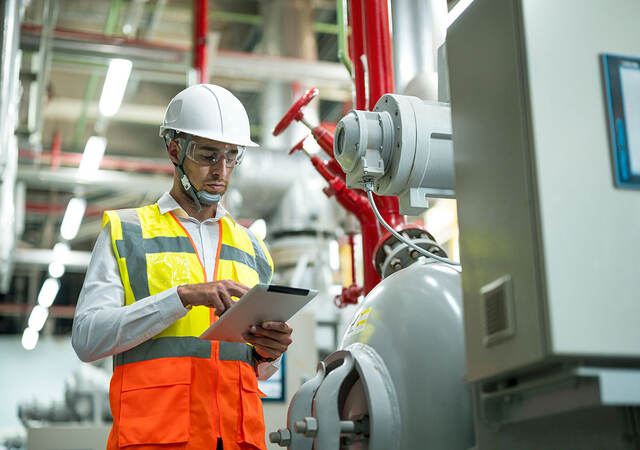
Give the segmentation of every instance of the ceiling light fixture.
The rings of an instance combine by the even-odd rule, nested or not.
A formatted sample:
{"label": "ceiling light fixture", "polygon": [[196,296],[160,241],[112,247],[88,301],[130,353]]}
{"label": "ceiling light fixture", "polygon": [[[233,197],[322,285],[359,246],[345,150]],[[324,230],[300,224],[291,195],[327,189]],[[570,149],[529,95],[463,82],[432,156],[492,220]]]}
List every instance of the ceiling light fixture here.
{"label": "ceiling light fixture", "polygon": [[131,71],[132,67],[132,61],[124,59],[112,59],[109,65],[102,92],[99,104],[99,108],[100,112],[103,116],[110,117],[116,114],[120,107]]}
{"label": "ceiling light fixture", "polygon": [[28,327],[24,330],[21,342],[23,347],[27,350],[33,350],[38,342],[39,335],[38,331],[32,329]]}
{"label": "ceiling light fixture", "polygon": [[81,162],[78,169],[79,172],[79,176],[86,178],[91,178],[99,168],[102,158],[104,154],[107,142],[105,137],[91,136],[86,143]]}
{"label": "ceiling light fixture", "polygon": [[63,218],[60,230],[61,236],[66,240],[72,240],[77,234],[86,209],[86,201],[81,198],[72,198],[69,202]]}
{"label": "ceiling light fixture", "polygon": [[48,317],[49,313],[48,308],[43,307],[37,304],[32,310],[30,316],[28,320],[28,327],[34,330],[39,332],[43,327]]}
{"label": "ceiling light fixture", "polygon": [[54,278],[47,278],[44,282],[39,293],[38,298],[38,304],[43,307],[47,308],[51,306],[57,295],[59,290],[60,284],[58,280]]}

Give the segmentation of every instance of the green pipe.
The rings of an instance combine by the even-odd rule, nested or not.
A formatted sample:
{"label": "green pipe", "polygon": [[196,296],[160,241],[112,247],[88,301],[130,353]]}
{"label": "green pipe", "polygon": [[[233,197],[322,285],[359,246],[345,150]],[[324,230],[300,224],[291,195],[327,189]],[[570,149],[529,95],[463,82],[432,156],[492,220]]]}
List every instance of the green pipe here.
{"label": "green pipe", "polygon": [[[210,18],[212,21],[244,24],[258,26],[263,26],[263,19],[262,15],[215,10],[209,13]],[[336,24],[319,22],[313,22],[312,27],[313,31],[318,33],[333,34],[339,34],[339,28]],[[172,12],[177,13],[183,13],[185,8],[166,6],[165,10],[169,16]],[[145,8],[152,9],[155,5],[151,4],[146,4]]]}
{"label": "green pipe", "polygon": [[[90,74],[84,96],[81,114],[74,129],[74,135],[72,143],[72,148],[80,150],[80,145],[83,138],[86,126],[88,111],[91,100],[94,98],[96,90],[98,86],[99,76],[95,74]],[[114,34],[115,29],[119,21],[119,13],[121,4],[121,0],[111,0],[107,19],[104,28],[104,35],[107,36]]]}
{"label": "green pipe", "polygon": [[349,73],[350,77],[353,77],[352,67],[352,63],[348,55],[347,44],[348,23],[346,18],[347,4],[347,0],[336,0],[338,43],[338,58],[346,68]]}

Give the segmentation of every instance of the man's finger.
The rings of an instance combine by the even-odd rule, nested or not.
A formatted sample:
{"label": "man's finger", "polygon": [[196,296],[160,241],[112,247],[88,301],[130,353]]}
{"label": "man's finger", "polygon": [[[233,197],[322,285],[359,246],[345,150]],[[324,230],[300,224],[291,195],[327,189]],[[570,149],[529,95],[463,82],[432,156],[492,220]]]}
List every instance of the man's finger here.
{"label": "man's finger", "polygon": [[274,349],[282,352],[286,351],[290,342],[279,340],[274,339],[267,337],[261,336],[257,336],[253,335],[248,337],[250,338],[246,341],[256,345],[258,345]]}
{"label": "man's finger", "polygon": [[231,297],[230,293],[228,291],[224,292],[221,292],[220,296],[223,303],[225,307],[225,310],[229,308],[235,303]]}
{"label": "man's finger", "polygon": [[230,297],[233,296],[237,297],[241,297],[249,291],[249,288],[239,283],[235,282],[231,283],[229,283],[225,286],[226,290]]}
{"label": "man's finger", "polygon": [[215,312],[213,313],[217,316],[220,316],[228,309],[218,295],[214,295],[216,296],[213,296],[210,302],[207,306],[215,308]]}
{"label": "man's finger", "polygon": [[292,329],[286,322],[276,321],[266,321],[261,324],[261,325],[264,329],[278,331],[286,333],[291,333]]}
{"label": "man's finger", "polygon": [[246,341],[256,346],[267,348],[282,353],[287,350],[287,345],[275,340],[263,337],[254,336],[250,336]]}
{"label": "man's finger", "polygon": [[279,329],[273,330],[267,329],[263,327],[254,325],[249,328],[250,332],[259,336],[265,336],[273,339],[280,340],[285,340],[290,339],[291,334],[287,331],[283,331]]}

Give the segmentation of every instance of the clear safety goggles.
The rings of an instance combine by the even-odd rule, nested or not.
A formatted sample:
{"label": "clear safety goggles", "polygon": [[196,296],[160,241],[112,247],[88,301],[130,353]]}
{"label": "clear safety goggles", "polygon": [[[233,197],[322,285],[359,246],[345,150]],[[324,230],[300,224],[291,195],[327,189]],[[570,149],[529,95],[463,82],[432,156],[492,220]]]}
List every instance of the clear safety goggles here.
{"label": "clear safety goggles", "polygon": [[191,141],[188,146],[186,152],[186,156],[195,163],[200,166],[215,166],[224,158],[224,163],[227,168],[232,168],[241,163],[246,148],[240,145],[235,148],[224,150],[206,143]]}

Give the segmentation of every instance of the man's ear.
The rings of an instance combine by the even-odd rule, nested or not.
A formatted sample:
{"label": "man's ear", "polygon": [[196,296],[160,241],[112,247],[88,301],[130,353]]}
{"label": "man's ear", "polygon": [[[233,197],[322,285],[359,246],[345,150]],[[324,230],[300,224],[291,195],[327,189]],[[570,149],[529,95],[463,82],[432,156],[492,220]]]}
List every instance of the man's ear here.
{"label": "man's ear", "polygon": [[179,164],[180,149],[176,141],[172,139],[169,143],[168,148],[168,153],[171,160],[174,164]]}

